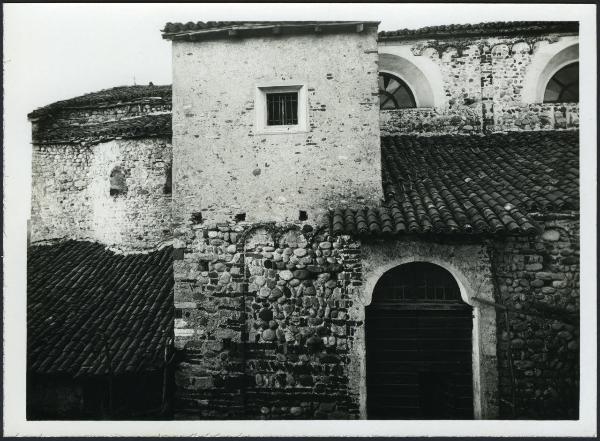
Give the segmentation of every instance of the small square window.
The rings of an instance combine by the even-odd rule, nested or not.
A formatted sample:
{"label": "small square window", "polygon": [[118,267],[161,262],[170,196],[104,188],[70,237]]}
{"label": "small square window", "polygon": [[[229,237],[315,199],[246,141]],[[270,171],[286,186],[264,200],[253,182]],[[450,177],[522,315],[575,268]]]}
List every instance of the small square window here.
{"label": "small square window", "polygon": [[271,126],[280,125],[298,125],[298,92],[289,92],[287,93],[266,93],[267,107],[267,125]]}
{"label": "small square window", "polygon": [[272,85],[258,85],[256,91],[256,129],[257,133],[271,134],[294,133],[298,133],[307,131],[308,123],[308,108],[306,88],[304,84],[284,84],[281,83]]}

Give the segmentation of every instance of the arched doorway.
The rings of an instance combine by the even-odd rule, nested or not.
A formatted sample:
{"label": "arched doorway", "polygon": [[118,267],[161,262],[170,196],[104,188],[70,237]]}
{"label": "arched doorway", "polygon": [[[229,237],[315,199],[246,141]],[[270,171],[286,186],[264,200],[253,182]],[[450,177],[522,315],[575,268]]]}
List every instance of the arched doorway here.
{"label": "arched doorway", "polygon": [[375,287],[371,304],[366,308],[365,325],[366,348],[367,418],[372,419],[473,419],[472,328],[472,308],[462,301],[458,284],[454,278],[446,269],[434,264],[422,262],[412,262],[389,270],[380,278]]}

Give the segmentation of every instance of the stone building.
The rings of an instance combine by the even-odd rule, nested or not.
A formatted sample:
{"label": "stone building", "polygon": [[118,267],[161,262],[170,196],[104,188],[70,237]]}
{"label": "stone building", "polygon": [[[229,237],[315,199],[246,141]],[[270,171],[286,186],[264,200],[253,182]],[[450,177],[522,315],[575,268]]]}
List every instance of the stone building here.
{"label": "stone building", "polygon": [[[45,405],[63,398],[53,376],[58,372],[69,387],[81,377],[112,382],[122,373],[142,377],[144,372],[162,372],[162,380],[154,383],[163,410],[154,417],[186,419],[515,419],[577,419],[579,390],[579,239],[578,24],[574,22],[517,22],[446,26],[378,33],[378,22],[193,22],[166,25],[162,37],[173,42],[173,86],[120,87],[61,102],[33,111],[33,192],[28,280],[28,324],[30,331],[27,374],[46,388]],[[106,265],[76,257],[72,249],[104,246]],[[95,308],[83,308],[76,295],[81,289],[96,300]],[[42,399],[27,391],[34,416]],[[42,277],[50,260],[56,261],[55,277]],[[100,272],[105,265],[111,269],[109,278]],[[161,306],[168,291],[170,308]],[[111,415],[126,416],[113,406]]]}

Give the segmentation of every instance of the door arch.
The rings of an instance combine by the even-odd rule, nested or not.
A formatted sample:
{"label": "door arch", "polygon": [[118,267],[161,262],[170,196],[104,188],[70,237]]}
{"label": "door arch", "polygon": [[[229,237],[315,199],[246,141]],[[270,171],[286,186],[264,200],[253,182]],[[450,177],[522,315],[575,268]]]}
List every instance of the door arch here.
{"label": "door arch", "polygon": [[368,419],[473,419],[473,408],[472,334],[473,316],[472,307],[462,301],[459,285],[450,272],[440,266],[425,262],[412,262],[393,268],[382,275],[375,286],[371,303],[365,310],[367,413]]}

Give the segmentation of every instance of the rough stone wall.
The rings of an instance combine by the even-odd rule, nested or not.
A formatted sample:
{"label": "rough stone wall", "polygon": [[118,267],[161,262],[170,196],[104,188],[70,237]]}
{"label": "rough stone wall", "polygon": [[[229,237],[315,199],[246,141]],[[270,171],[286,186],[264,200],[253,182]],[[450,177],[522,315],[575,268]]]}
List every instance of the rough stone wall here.
{"label": "rough stone wall", "polygon": [[502,311],[498,310],[498,352],[500,395],[500,414],[501,418],[564,419],[578,419],[579,397],[579,222],[575,219],[544,220],[544,234],[534,237],[509,238],[504,241],[497,241],[492,249],[492,264],[497,286],[497,302],[509,308],[507,317]]}
{"label": "rough stone wall", "polygon": [[577,128],[579,124],[579,109],[577,103],[548,104],[536,103],[532,104],[523,102],[525,77],[537,50],[542,46],[555,44],[565,36],[550,34],[545,36],[533,38],[523,37],[496,37],[468,39],[464,38],[394,42],[384,42],[382,48],[397,46],[409,46],[414,57],[428,57],[434,62],[433,66],[441,72],[446,102],[434,109],[409,109],[381,112],[380,126],[383,134],[406,133],[457,133],[464,132],[557,129]]}
{"label": "rough stone wall", "polygon": [[[377,77],[377,47],[375,30],[368,29],[361,33],[314,35],[173,43],[174,86],[173,91],[173,113],[174,169],[175,220],[177,224],[185,223],[194,212],[202,212],[205,220],[230,221],[236,214],[246,213],[246,221],[299,220],[299,210],[305,210],[312,222],[325,212],[330,203],[354,205],[378,204],[381,197]],[[308,125],[306,133],[263,134],[256,131],[256,104],[257,86],[281,85],[286,84],[305,84],[308,100]]]}
{"label": "rough stone wall", "polygon": [[[31,241],[37,241],[67,237],[73,239],[91,239],[100,241],[108,245],[129,248],[151,248],[161,241],[171,237],[171,195],[164,192],[168,168],[172,160],[171,141],[166,138],[144,138],[137,140],[117,140],[92,146],[67,144],[51,145],[34,144],[32,159],[32,198]],[[126,194],[110,196],[110,173],[117,165],[125,171],[127,190]]]}
{"label": "rough stone wall", "polygon": [[380,110],[380,131],[382,136],[389,136],[397,134],[468,134],[481,132],[480,116],[476,109],[467,110],[463,108],[454,110],[442,111],[432,108],[410,108],[412,109],[384,110]]}
{"label": "rough stone wall", "polygon": [[511,106],[499,107],[496,111],[496,119],[495,130],[504,131],[527,130],[546,130],[579,129],[579,107],[578,103],[571,103],[555,104],[551,103],[535,104],[524,104],[522,103]]}
{"label": "rough stone wall", "polygon": [[362,283],[358,244],[347,237],[334,239],[308,225],[257,225],[228,223],[195,226],[187,248],[180,248],[175,267],[176,346],[183,350],[184,359],[176,372],[176,418],[346,419],[359,417],[359,360],[350,356],[356,330],[362,323],[353,299]]}
{"label": "rough stone wall", "polygon": [[[390,110],[381,110],[380,115],[380,130],[382,136],[398,134],[421,134],[425,133],[433,135],[450,134],[456,133],[461,134],[482,133],[480,115],[476,110],[463,108],[446,111],[430,108],[414,108],[412,109]],[[579,129],[579,105],[574,103],[555,104],[551,103],[539,104],[527,104],[521,103],[510,107],[498,108],[495,115],[496,121],[495,126],[487,126],[489,130],[498,131],[545,130]]]}

